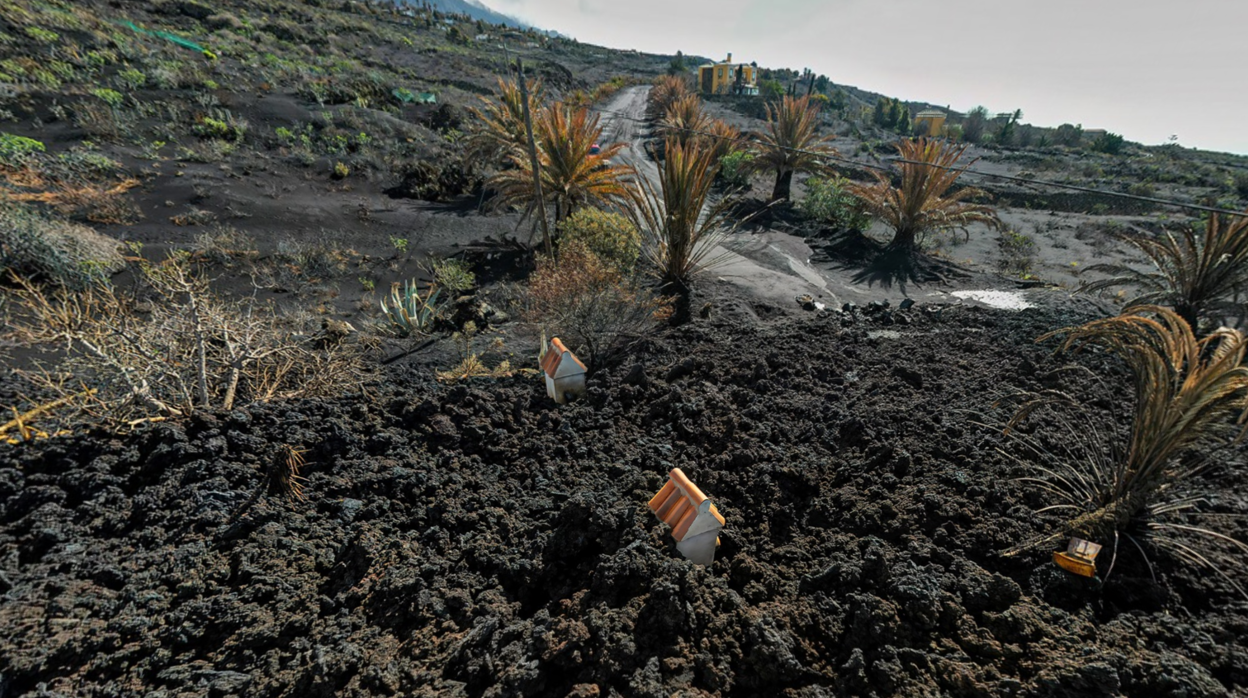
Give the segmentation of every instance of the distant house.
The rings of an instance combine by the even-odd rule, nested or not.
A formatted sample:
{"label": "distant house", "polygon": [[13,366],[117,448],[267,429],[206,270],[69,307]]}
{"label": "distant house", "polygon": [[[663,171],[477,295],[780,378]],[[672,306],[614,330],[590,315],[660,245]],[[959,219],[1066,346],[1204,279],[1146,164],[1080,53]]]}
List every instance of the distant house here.
{"label": "distant house", "polygon": [[725,61],[717,63],[709,63],[699,67],[698,80],[698,90],[704,94],[738,94],[755,95],[759,93],[757,82],[757,68],[754,64],[732,63],[732,54],[728,53]]}
{"label": "distant house", "polygon": [[1082,133],[1083,140],[1094,142],[1099,138],[1107,135],[1107,129],[1084,129]]}
{"label": "distant house", "polygon": [[913,132],[917,135],[938,136],[941,132],[948,116],[942,111],[929,109],[921,111],[915,115],[913,122]]}

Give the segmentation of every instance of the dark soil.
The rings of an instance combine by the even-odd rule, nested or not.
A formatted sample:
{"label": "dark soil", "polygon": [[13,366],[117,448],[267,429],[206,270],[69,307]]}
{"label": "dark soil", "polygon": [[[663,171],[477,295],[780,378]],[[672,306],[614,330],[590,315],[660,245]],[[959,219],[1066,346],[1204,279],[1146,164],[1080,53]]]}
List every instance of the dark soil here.
{"label": "dark soil", "polygon": [[[0,451],[0,672],[0,695],[273,696],[388,695],[545,696],[1094,695],[1209,696],[1248,691],[1248,604],[1217,577],[1159,558],[1155,585],[1137,556],[1120,553],[1113,579],[1103,584],[1062,573],[1041,554],[1006,559],[997,552],[1046,530],[1053,520],[1032,512],[1042,501],[1013,478],[1021,473],[997,432],[974,426],[998,394],[1057,386],[1063,360],[1030,340],[1044,331],[1084,319],[1071,305],[1012,314],[976,308],[912,308],[746,323],[756,312],[732,299],[718,301],[711,318],[668,332],[621,366],[597,373],[583,402],[562,408],[551,404],[536,376],[442,386],[411,366],[352,397],[210,415],[148,427],[126,438],[92,434],[37,442]],[[677,465],[714,498],[728,522],[714,567],[698,568],[684,560],[646,503]],[[275,485],[281,444],[307,449],[306,501],[291,500]],[[1120,402],[1128,384],[1121,370],[1101,368],[1117,378],[1085,387],[1097,408]],[[1242,463],[1228,491],[1245,493]]]}

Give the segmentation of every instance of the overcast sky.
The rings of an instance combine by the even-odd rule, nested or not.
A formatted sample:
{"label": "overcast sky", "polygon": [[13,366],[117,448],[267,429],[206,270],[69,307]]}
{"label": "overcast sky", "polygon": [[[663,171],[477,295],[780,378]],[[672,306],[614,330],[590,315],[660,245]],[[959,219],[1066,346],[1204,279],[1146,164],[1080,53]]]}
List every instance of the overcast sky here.
{"label": "overcast sky", "polygon": [[590,43],[667,54],[677,52],[718,58],[731,50],[736,61],[756,61],[763,67],[809,68],[838,82],[904,99],[950,106],[960,112],[981,104],[996,113],[1022,108],[1025,122],[1050,127],[1067,122],[1123,133],[1129,140],[1158,145],[1176,134],[1181,145],[1248,154],[1248,3],[1243,0],[1043,0],[716,0],[483,0],[494,9]]}

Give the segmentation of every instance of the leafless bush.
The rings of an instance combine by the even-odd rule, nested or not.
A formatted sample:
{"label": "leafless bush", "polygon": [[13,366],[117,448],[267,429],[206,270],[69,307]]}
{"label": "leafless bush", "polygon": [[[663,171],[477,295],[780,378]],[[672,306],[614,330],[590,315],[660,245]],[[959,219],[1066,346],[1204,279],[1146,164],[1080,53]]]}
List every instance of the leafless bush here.
{"label": "leafless bush", "polygon": [[529,281],[527,315],[532,321],[541,325],[548,334],[560,336],[596,369],[628,348],[632,342],[654,331],[658,323],[670,317],[672,310],[671,299],[660,297],[637,280],[624,275],[612,265],[604,262],[579,241],[564,241],[556,258],[539,259],[538,268]]}
{"label": "leafless bush", "polygon": [[101,283],[79,292],[48,291],[35,284],[23,281],[14,296],[19,307],[14,333],[24,343],[59,352],[61,360],[26,375],[52,394],[80,393],[85,389],[97,390],[84,409],[95,418],[122,422],[149,417],[183,415],[205,407],[225,409],[271,400],[334,394],[358,384],[363,370],[355,347],[335,337],[314,333],[311,325],[254,301],[230,302],[209,292],[207,281],[191,267],[189,253],[180,253],[159,264],[136,262],[137,289],[129,295]]}

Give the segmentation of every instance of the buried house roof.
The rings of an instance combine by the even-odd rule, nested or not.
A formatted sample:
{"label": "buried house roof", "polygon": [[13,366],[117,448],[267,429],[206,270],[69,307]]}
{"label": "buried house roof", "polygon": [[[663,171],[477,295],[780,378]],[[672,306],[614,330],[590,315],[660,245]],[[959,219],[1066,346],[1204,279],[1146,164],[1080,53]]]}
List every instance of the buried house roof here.
{"label": "buried house roof", "polygon": [[546,376],[552,379],[564,376],[587,372],[586,366],[573,354],[566,348],[559,338],[551,338],[549,345],[541,358],[541,367]]}
{"label": "buried house roof", "polygon": [[691,532],[691,527],[702,513],[708,513],[718,525],[711,524],[709,516],[700,524],[699,529],[692,532],[695,535],[711,529],[717,529],[725,524],[725,520],[703,492],[677,467],[669,472],[669,480],[650,501],[648,506],[658,517],[672,528],[672,536],[678,542],[683,541]]}

